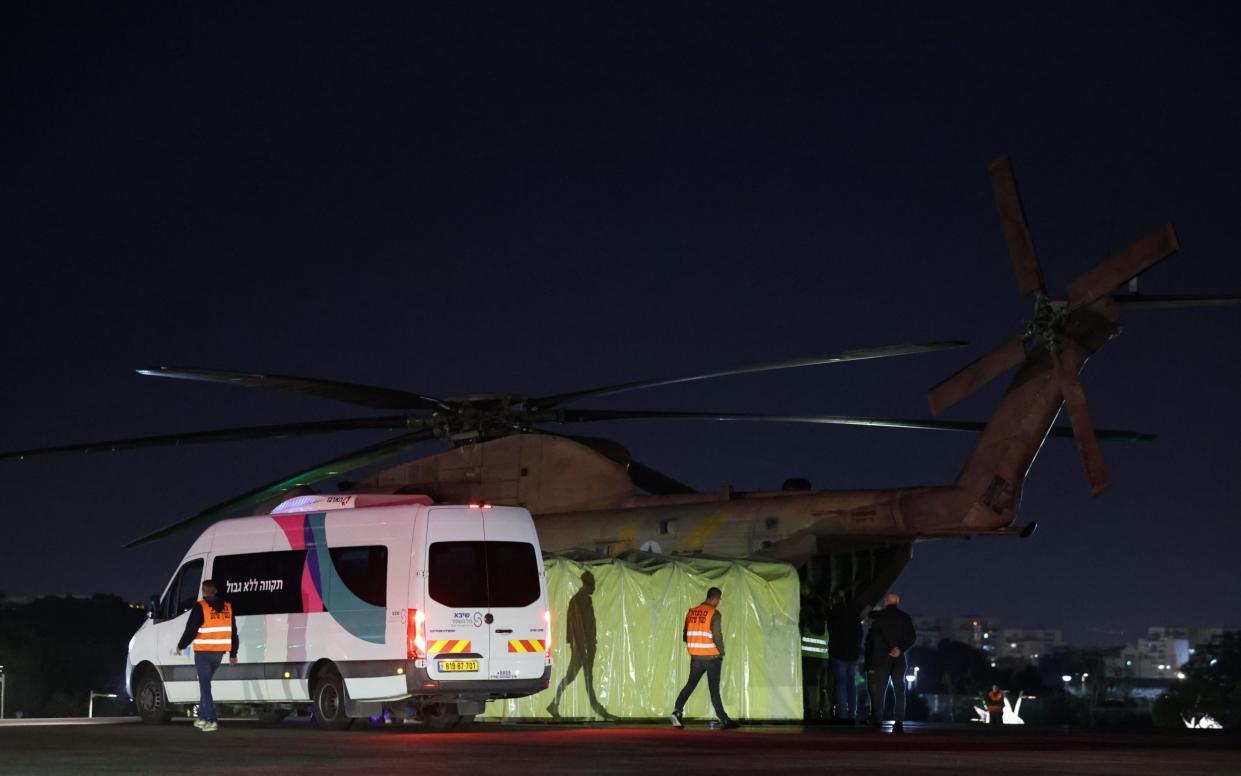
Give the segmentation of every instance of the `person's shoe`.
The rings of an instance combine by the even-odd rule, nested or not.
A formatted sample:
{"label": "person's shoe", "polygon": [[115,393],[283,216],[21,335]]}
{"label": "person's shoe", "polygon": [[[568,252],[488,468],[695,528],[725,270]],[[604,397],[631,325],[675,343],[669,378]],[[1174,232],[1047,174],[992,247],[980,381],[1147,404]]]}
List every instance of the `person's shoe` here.
{"label": "person's shoe", "polygon": [[193,723],[194,727],[201,730],[207,723],[204,719],[197,719]]}
{"label": "person's shoe", "polygon": [[679,729],[684,729],[683,715],[682,712],[674,711],[669,718],[674,728]]}
{"label": "person's shoe", "polygon": [[731,718],[723,721],[720,725],[720,729],[735,729],[740,727],[739,723]]}
{"label": "person's shoe", "polygon": [[218,723],[213,721],[211,722],[205,722],[201,729],[204,733],[215,732],[218,730]]}

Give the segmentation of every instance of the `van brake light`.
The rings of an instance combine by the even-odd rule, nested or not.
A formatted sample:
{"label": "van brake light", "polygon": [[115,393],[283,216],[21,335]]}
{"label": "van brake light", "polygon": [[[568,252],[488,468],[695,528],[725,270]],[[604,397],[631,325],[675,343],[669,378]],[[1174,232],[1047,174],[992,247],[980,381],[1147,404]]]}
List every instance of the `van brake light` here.
{"label": "van brake light", "polygon": [[426,644],[424,628],[425,615],[421,610],[409,608],[407,622],[407,655],[409,659],[426,659]]}
{"label": "van brake light", "polygon": [[544,611],[545,629],[545,656],[550,659],[552,650],[552,629],[550,608]]}

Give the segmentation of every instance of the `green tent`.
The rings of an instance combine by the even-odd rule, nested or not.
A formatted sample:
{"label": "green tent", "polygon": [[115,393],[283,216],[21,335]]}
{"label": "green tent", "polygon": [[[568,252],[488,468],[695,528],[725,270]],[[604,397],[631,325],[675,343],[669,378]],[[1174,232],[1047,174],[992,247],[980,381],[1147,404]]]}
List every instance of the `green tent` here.
{"label": "green tent", "polygon": [[[572,668],[574,672],[554,707],[559,718],[585,720],[658,718],[668,715],[688,675],[689,659],[681,636],[685,612],[702,601],[709,586],[722,589],[721,613],[725,646],[721,693],[728,715],[741,719],[783,720],[802,719],[802,693],[798,627],[799,581],[794,567],[784,563],[699,557],[673,557],[634,551],[613,558],[576,554],[548,555],[545,560],[553,622],[553,664],[550,688],[529,698],[489,702],[485,716],[493,718],[551,719],[559,685]],[[705,676],[684,710],[687,718],[713,717]]]}

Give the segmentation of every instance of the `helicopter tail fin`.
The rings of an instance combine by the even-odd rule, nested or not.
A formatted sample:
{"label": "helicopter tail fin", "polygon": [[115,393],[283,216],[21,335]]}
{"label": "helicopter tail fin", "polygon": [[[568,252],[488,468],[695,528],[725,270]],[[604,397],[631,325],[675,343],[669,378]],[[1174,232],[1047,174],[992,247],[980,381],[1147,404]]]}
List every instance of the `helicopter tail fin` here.
{"label": "helicopter tail fin", "polygon": [[[1062,348],[1056,353],[1043,348],[1024,354],[1017,372],[1008,386],[1001,402],[984,429],[977,444],[954,482],[954,489],[971,502],[964,520],[967,526],[977,528],[1010,526],[1015,519],[1025,476],[1051,430],[1065,400],[1064,373],[1072,374],[1075,385],[1077,374],[1094,349],[1078,346]],[[1087,444],[1093,447],[1089,454],[1083,451],[1083,459],[1095,496],[1106,487],[1106,473],[1091,466],[1094,461],[1102,461],[1097,452],[1097,438],[1091,429]],[[1109,326],[1104,342],[1115,329]],[[1086,430],[1078,433],[1079,446]],[[1149,437],[1137,434],[1135,440]]]}

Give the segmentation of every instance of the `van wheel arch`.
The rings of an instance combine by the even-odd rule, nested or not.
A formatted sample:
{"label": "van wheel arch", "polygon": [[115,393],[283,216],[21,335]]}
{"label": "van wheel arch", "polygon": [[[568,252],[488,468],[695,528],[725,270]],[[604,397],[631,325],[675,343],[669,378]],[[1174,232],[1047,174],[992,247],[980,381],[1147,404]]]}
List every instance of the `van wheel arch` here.
{"label": "van wheel arch", "polygon": [[173,709],[168,699],[163,679],[156,667],[148,661],[144,661],[134,668],[131,691],[131,695],[139,715],[144,723],[154,725],[166,724],[172,719]]}
{"label": "van wheel arch", "polygon": [[324,729],[344,730],[351,726],[354,720],[346,714],[347,692],[340,670],[329,660],[324,659],[317,662],[312,668],[309,675],[309,685],[313,714],[317,725]]}

